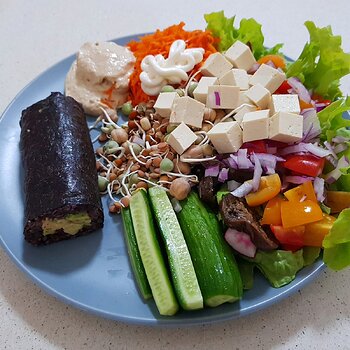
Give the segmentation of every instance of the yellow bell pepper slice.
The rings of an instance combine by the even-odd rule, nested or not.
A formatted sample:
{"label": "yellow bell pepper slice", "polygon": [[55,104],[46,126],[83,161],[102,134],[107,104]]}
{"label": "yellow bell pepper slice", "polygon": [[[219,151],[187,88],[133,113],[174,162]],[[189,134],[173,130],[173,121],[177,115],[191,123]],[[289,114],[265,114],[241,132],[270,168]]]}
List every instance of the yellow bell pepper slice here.
{"label": "yellow bell pepper slice", "polygon": [[285,197],[290,201],[295,201],[300,202],[301,200],[305,200],[305,199],[313,201],[317,203],[317,200],[315,192],[311,181],[308,181],[300,185],[285,192],[284,193]]}
{"label": "yellow bell pepper slice", "polygon": [[307,246],[322,247],[322,243],[324,238],[329,232],[336,218],[330,215],[323,213],[323,217],[322,220],[305,225],[304,237],[303,238],[304,242],[303,242],[305,246]]}
{"label": "yellow bell pepper slice", "polygon": [[260,222],[263,225],[275,225],[280,226],[282,225],[281,212],[281,204],[284,200],[282,196],[277,195],[277,196],[269,200],[265,206],[263,216]]}
{"label": "yellow bell pepper slice", "polygon": [[305,200],[301,202],[295,201],[286,201],[281,203],[281,212],[282,224],[284,228],[288,228],[302,225],[317,221],[322,220],[323,214],[321,209],[318,204],[311,200]]}
{"label": "yellow bell pepper slice", "polygon": [[247,195],[245,197],[247,204],[252,207],[260,205],[268,201],[274,197],[280,192],[281,188],[281,182],[280,178],[278,174],[274,174],[270,175],[261,177],[259,187],[256,192],[251,192]]}

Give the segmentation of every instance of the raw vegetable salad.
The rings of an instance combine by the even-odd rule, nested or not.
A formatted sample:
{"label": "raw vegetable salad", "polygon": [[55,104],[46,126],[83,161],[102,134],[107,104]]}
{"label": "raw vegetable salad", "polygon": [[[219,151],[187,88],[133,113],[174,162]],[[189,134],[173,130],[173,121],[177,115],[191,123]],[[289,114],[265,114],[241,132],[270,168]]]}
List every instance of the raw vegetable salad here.
{"label": "raw vegetable salad", "polygon": [[[100,147],[96,150],[100,190],[111,197],[110,212],[122,212],[130,259],[141,294],[147,299],[153,295],[161,314],[170,315],[176,312],[179,304],[183,309],[196,309],[237,300],[242,297],[242,290],[251,288],[254,269],[258,268],[275,288],[291,282],[299,270],[321,257],[328,267],[338,271],[350,265],[350,130],[350,121],[344,113],[350,110],[350,98],[343,96],[339,88],[341,78],[350,72],[350,55],[342,50],[340,37],[333,34],[330,27],[319,28],[311,21],[304,23],[310,35],[298,59],[292,63],[284,58],[281,43],[266,49],[260,24],[253,19],[242,19],[238,27],[222,11],[205,15],[207,30],[186,31],[181,23],[145,36],[127,45],[137,60],[129,84],[129,100],[120,110],[128,119],[123,125],[117,125],[118,116],[108,110],[108,95],[103,101],[103,113],[97,120],[95,127],[101,122]],[[222,273],[208,272],[210,265]]]}

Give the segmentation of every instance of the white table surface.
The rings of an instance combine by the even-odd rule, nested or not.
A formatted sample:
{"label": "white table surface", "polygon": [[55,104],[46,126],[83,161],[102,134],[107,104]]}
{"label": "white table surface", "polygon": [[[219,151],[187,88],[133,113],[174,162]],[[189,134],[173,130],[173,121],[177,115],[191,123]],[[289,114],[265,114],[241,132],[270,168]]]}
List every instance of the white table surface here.
{"label": "white table surface", "polygon": [[[96,317],[66,305],[43,292],[23,275],[9,259],[5,252],[0,247],[0,349],[155,349],[275,349],[350,349],[350,269],[343,272],[324,271],[318,279],[291,297],[270,308],[242,318],[219,324],[178,329],[157,328],[129,325]],[[237,15],[237,19],[244,17],[253,17],[262,23],[267,46],[280,42],[285,42],[284,52],[292,58],[297,57],[309,35],[302,23],[309,18],[321,26],[332,24],[333,32],[342,35],[344,49],[350,52],[350,2],[346,0],[329,2],[324,0],[310,1],[233,1],[191,1],[187,0],[165,1],[120,1],[94,0],[76,1],[70,0],[50,1],[0,0],[0,114],[20,90],[40,73],[55,63],[76,51],[85,41],[106,40],[126,35],[152,31],[182,21],[187,22],[187,29],[204,29],[203,13],[224,9],[227,15]],[[342,86],[344,92],[350,94],[350,79],[344,79]]]}

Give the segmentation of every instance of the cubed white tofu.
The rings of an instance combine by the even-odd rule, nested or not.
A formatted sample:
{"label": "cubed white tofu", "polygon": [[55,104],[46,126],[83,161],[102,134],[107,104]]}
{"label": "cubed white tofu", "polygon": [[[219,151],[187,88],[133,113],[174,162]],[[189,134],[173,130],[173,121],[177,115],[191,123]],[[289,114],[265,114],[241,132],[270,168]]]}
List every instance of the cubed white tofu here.
{"label": "cubed white tofu", "polygon": [[269,121],[269,139],[273,140],[287,143],[301,141],[303,134],[303,116],[297,114],[285,112],[278,112],[272,116]]}
{"label": "cubed white tofu", "polygon": [[264,87],[260,84],[256,84],[249,88],[245,93],[248,98],[256,105],[260,108],[263,109],[267,108],[270,102],[271,96],[269,90]]}
{"label": "cubed white tofu", "polygon": [[208,87],[208,93],[206,103],[206,107],[214,109],[233,109],[238,106],[239,98],[239,94],[240,90],[239,87],[234,86],[222,85],[214,85]]}
{"label": "cubed white tofu", "polygon": [[243,69],[248,72],[253,66],[256,62],[256,61],[249,47],[245,44],[240,41],[237,40],[224,54],[227,60],[231,62],[236,68]]}
{"label": "cubed white tofu", "polygon": [[278,112],[287,112],[291,113],[300,114],[300,107],[298,95],[294,94],[275,94],[271,96],[271,100],[269,106],[270,111],[271,115],[273,115]]}
{"label": "cubed white tofu", "polygon": [[208,91],[208,87],[212,85],[215,85],[217,81],[217,78],[215,77],[205,77],[203,76],[200,80],[198,84],[198,85],[193,92],[194,99],[205,104],[206,102]]}
{"label": "cubed white tofu", "polygon": [[236,121],[232,121],[228,122],[221,122],[215,125],[207,134],[211,142],[218,153],[230,153],[238,151],[242,144],[242,131],[239,125]]}
{"label": "cubed white tofu", "polygon": [[186,124],[182,122],[170,133],[168,139],[167,138],[167,143],[180,155],[194,143],[197,138],[197,136]]}
{"label": "cubed white tofu", "polygon": [[257,107],[252,105],[246,105],[240,108],[239,109],[236,114],[233,115],[234,119],[241,125],[243,120],[244,115],[247,113],[257,111]]}
{"label": "cubed white tofu", "polygon": [[243,131],[243,142],[247,142],[257,140],[267,139],[269,136],[269,110],[261,110],[257,111],[251,112],[246,113],[243,117],[242,123]]}
{"label": "cubed white tofu", "polygon": [[247,90],[249,87],[249,78],[250,78],[246,71],[242,69],[238,69],[234,68],[229,71],[222,76],[218,78],[218,81],[220,85],[224,85],[237,86],[242,90]]}
{"label": "cubed white tofu", "polygon": [[205,105],[202,103],[188,96],[176,98],[173,104],[172,109],[170,116],[169,122],[173,124],[179,124],[183,122],[187,125],[198,128],[201,128],[204,114]]}
{"label": "cubed white tofu", "polygon": [[239,101],[238,106],[242,105],[243,104],[250,104],[251,106],[252,102],[249,98],[246,93],[248,91],[240,91],[239,96]]}
{"label": "cubed white tofu", "polygon": [[272,95],[278,88],[286,78],[286,77],[285,73],[278,70],[268,65],[264,64],[262,64],[255,73],[251,76],[250,81],[250,85],[253,85],[260,84],[264,87],[269,90]]}
{"label": "cubed white tofu", "polygon": [[204,76],[219,77],[223,75],[231,69],[232,69],[232,64],[220,53],[212,53],[206,60],[201,68],[201,72]]}
{"label": "cubed white tofu", "polygon": [[169,117],[171,113],[172,107],[175,99],[179,97],[179,95],[175,92],[165,92],[159,94],[156,101],[154,105],[155,110],[158,114],[164,118],[169,118]]}

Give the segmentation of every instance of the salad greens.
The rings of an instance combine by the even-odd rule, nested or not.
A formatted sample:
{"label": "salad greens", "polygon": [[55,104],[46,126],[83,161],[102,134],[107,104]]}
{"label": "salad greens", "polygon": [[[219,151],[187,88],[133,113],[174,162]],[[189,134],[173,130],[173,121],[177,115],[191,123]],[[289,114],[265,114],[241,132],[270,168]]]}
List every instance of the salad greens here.
{"label": "salad greens", "polygon": [[278,44],[270,49],[264,48],[264,37],[261,30],[261,25],[254,18],[244,19],[241,20],[239,28],[235,28],[234,25],[235,16],[229,18],[225,16],[223,11],[219,11],[204,15],[207,25],[206,29],[211,31],[215,37],[219,38],[218,49],[221,52],[225,51],[237,40],[250,45],[252,51],[256,59],[257,59],[268,54],[278,54],[283,44]]}
{"label": "salad greens", "polygon": [[273,287],[278,288],[283,286],[289,283],[294,280],[297,272],[305,266],[304,262],[303,253],[303,248],[293,253],[294,252],[289,251],[280,250],[270,251],[258,251],[254,259],[249,259],[250,262],[254,262],[256,266],[262,273],[266,277]]}
{"label": "salad greens", "polygon": [[286,73],[288,77],[297,77],[308,89],[312,89],[314,93],[318,94],[325,98],[333,100],[343,95],[339,88],[340,82],[340,78],[350,73],[350,53],[345,53],[341,47],[342,40],[340,36],[334,36],[330,26],[319,28],[311,21],[304,22],[310,34],[310,42],[306,43],[298,59],[292,64],[288,68]]}
{"label": "salad greens", "polygon": [[343,113],[350,110],[350,97],[337,100],[332,103],[317,114],[320,123],[321,129],[321,133],[320,138],[323,142],[324,140],[331,141],[333,137],[338,136],[344,136],[349,137],[350,131],[344,128],[350,127],[350,120],[343,118]]}
{"label": "salad greens", "polygon": [[329,233],[323,241],[323,259],[327,266],[335,270],[339,270],[349,265],[350,265],[350,238],[349,234],[350,220],[350,207],[342,211],[339,215],[337,219],[334,223]]}

